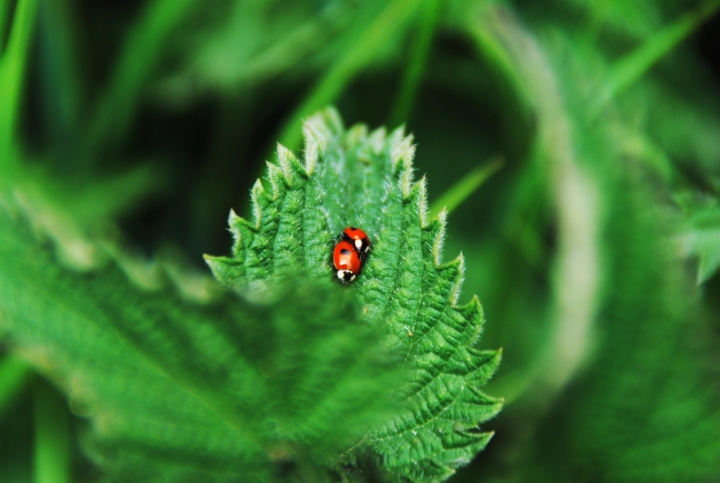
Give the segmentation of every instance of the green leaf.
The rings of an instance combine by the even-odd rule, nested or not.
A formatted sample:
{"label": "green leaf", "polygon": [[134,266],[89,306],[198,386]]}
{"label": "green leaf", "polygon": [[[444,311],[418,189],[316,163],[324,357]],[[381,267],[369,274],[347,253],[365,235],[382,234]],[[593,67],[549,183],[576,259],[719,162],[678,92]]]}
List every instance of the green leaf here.
{"label": "green leaf", "polygon": [[[497,369],[501,351],[480,351],[474,348],[483,320],[481,305],[475,296],[467,305],[457,305],[463,265],[462,257],[444,264],[440,258],[445,219],[444,212],[435,220],[427,220],[425,179],[415,183],[412,177],[413,140],[398,129],[387,136],[383,128],[370,133],[361,125],[345,130],[336,111],[328,109],[310,118],[304,126],[305,158],[302,163],[286,148],[278,146],[278,165],[269,164],[267,190],[259,180],[252,189],[253,221],[247,221],[231,213],[229,223],[235,240],[231,257],[205,257],[218,280],[231,287],[261,291],[273,280],[301,273],[318,287],[335,285],[338,292],[346,288],[356,297],[366,323],[383,327],[389,332],[387,346],[403,352],[403,364],[413,374],[409,383],[396,385],[395,394],[409,403],[408,408],[367,434],[358,446],[357,453],[370,453],[386,473],[414,481],[441,481],[486,445],[492,433],[478,431],[478,424],[498,414],[503,400],[486,396],[479,390]],[[347,226],[359,226],[368,233],[374,248],[358,279],[350,287],[339,287],[329,258],[337,235]]]}
{"label": "green leaf", "polygon": [[443,209],[449,213],[453,211],[489,178],[503,166],[504,162],[502,158],[496,157],[482,163],[462,178],[433,203],[430,209],[430,216],[433,217],[438,215]]}
{"label": "green leaf", "polygon": [[[301,63],[312,66],[311,57],[332,42],[339,32],[343,32],[351,21],[357,21],[363,10],[347,3],[330,2],[318,9],[315,5],[300,3],[289,5],[284,3],[282,17],[271,14],[272,2],[250,5],[236,2],[232,10],[221,16],[213,10],[213,17],[220,17],[217,23],[207,22],[208,39],[201,43],[182,76],[197,78],[196,82],[206,83],[212,87],[226,88],[230,86],[262,83],[290,68],[299,68]],[[192,82],[188,78],[184,83]]]}
{"label": "green leaf", "polygon": [[321,79],[301,104],[289,118],[280,135],[281,142],[291,148],[301,141],[300,131],[302,120],[327,104],[334,101],[361,69],[371,62],[382,48],[395,36],[403,32],[407,19],[413,14],[420,4],[417,0],[393,0],[387,4],[377,16],[358,36],[344,54],[338,59]]}
{"label": "green leaf", "polygon": [[0,111],[0,168],[5,169],[11,166],[13,152],[15,148],[15,138],[18,121],[18,115],[25,78],[26,69],[29,56],[28,52],[31,46],[36,22],[37,0],[20,0],[16,6],[14,16],[10,23],[10,32],[6,50],[0,54],[0,98],[4,106]]}
{"label": "green leaf", "polygon": [[17,353],[59,384],[69,395],[73,412],[90,419],[93,428],[86,447],[114,481],[236,481],[241,478],[260,481],[326,480],[327,467],[345,450],[358,441],[376,421],[385,420],[394,408],[388,397],[399,366],[382,347],[379,331],[358,323],[354,310],[342,293],[329,296],[323,290],[298,283],[265,294],[263,301],[253,301],[225,292],[206,305],[179,296],[159,270],[138,270],[138,263],[119,256],[82,272],[69,270],[57,263],[51,243],[38,241],[26,220],[45,219],[49,214],[21,208],[13,195],[1,196],[0,221],[0,334]]}
{"label": "green leaf", "polygon": [[[717,340],[711,316],[705,320],[695,301],[696,296],[676,256],[667,250],[668,222],[659,218],[634,185],[626,181],[607,186],[608,214],[602,233],[603,239],[613,241],[606,248],[605,268],[607,276],[598,325],[597,357],[581,376],[573,382],[537,430],[530,461],[522,461],[523,481],[574,482],[578,480],[632,482],[718,481],[720,453],[720,413],[718,409]],[[550,442],[544,435],[551,431],[555,436]]]}
{"label": "green leaf", "polygon": [[675,197],[684,209],[687,217],[686,224],[680,235],[680,240],[685,252],[698,258],[697,282],[702,283],[712,277],[720,266],[720,203],[715,199],[711,198],[701,199],[688,195],[680,195]]}
{"label": "green leaf", "polygon": [[[495,22],[478,25],[478,32],[499,33],[497,45],[506,47],[514,69],[525,83],[522,90],[536,107],[538,137],[552,132],[549,160],[567,170],[571,165],[564,165],[563,152],[573,154],[573,160],[586,178],[575,177],[575,186],[565,184],[561,176],[551,190],[558,198],[558,214],[552,223],[558,225],[558,260],[562,263],[564,242],[567,248],[565,259],[566,268],[554,274],[569,290],[554,295],[568,309],[567,330],[546,349],[555,364],[542,366],[542,376],[566,373],[556,400],[547,400],[547,391],[529,391],[523,396],[544,416],[538,426],[528,417],[519,433],[527,456],[515,459],[516,480],[538,482],[632,482],[717,481],[720,456],[720,413],[717,408],[718,386],[716,355],[717,339],[711,320],[704,320],[696,302],[699,295],[686,278],[669,238],[671,221],[658,206],[666,205],[667,191],[651,194],[646,165],[622,155],[626,142],[624,130],[618,129],[618,114],[590,112],[600,77],[585,53],[576,51],[574,38],[548,34],[542,43],[510,15],[490,17]],[[568,361],[563,355],[581,352],[578,348],[586,349],[575,373],[567,374]],[[596,279],[591,300],[576,290]],[[583,319],[593,324],[583,328]],[[591,311],[583,311],[589,300]]]}
{"label": "green leaf", "polygon": [[597,105],[591,109],[604,108],[611,99],[615,97],[634,84],[656,64],[660,59],[664,57],[720,8],[720,1],[714,0],[709,0],[695,10],[686,14],[663,30],[652,35],[636,49],[616,63],[608,80],[604,91],[599,95]]}
{"label": "green leaf", "polygon": [[399,124],[407,121],[410,115],[416,95],[425,67],[437,24],[442,3],[438,0],[429,0],[424,3],[422,13],[418,19],[417,33],[410,47],[410,59],[404,73],[402,82],[390,120],[391,125]]}
{"label": "green leaf", "polygon": [[87,132],[82,139],[84,144],[81,153],[85,157],[79,160],[83,163],[91,163],[102,147],[115,148],[123,139],[137,110],[143,89],[156,69],[160,60],[166,52],[167,39],[199,3],[194,0],[153,0],[145,6],[142,14],[128,35],[114,73],[105,94],[97,104],[91,121],[87,126]]}

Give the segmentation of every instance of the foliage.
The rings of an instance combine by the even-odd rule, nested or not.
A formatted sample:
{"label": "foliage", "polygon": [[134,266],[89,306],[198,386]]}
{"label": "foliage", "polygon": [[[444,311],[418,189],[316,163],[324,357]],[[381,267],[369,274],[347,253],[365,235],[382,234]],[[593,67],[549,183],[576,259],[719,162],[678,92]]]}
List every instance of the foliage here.
{"label": "foliage", "polygon": [[409,383],[396,385],[401,398],[408,400],[408,407],[366,435],[359,445],[370,449],[380,461],[379,468],[416,481],[434,481],[444,479],[486,445],[492,434],[477,431],[477,425],[499,412],[502,402],[478,391],[498,368],[500,351],[479,351],[472,348],[481,327],[482,311],[477,297],[464,306],[455,306],[461,278],[462,258],[443,265],[440,260],[445,215],[431,222],[425,219],[426,206],[425,181],[412,182],[413,141],[399,130],[387,136],[382,129],[369,134],[363,125],[345,131],[335,110],[328,110],[309,119],[305,126],[305,159],[302,164],[284,147],[278,146],[279,166],[269,165],[270,193],[258,181],[252,190],[254,222],[247,222],[231,212],[230,223],[234,238],[233,257],[207,257],[215,276],[229,286],[259,291],[272,279],[302,273],[318,284],[336,283],[329,259],[334,233],[340,233],[345,226],[358,225],[372,235],[373,253],[353,287],[365,319],[388,330],[391,350],[401,351],[403,364],[413,373]]}
{"label": "foliage", "polygon": [[2,218],[2,330],[7,340],[28,360],[59,383],[69,393],[74,410],[93,421],[93,451],[121,478],[156,479],[167,473],[183,479],[201,478],[216,481],[231,481],[242,474],[267,482],[280,466],[297,464],[297,474],[311,475],[328,462],[329,457],[352,444],[366,432],[368,423],[390,414],[389,389],[398,377],[394,364],[380,343],[379,334],[357,323],[347,299],[335,293],[330,299],[303,285],[269,293],[270,300],[252,303],[227,293],[206,304],[186,299],[169,289],[147,290],[123,273],[122,260],[112,260],[88,273],[74,272],[58,265],[47,245],[36,241],[26,225],[3,211]]}
{"label": "foliage", "polygon": [[687,223],[679,236],[680,240],[687,253],[698,257],[698,282],[703,282],[712,277],[720,266],[720,207],[714,197],[698,197],[688,193],[678,194],[677,201],[682,206],[687,217]]}
{"label": "foliage", "polygon": [[[357,481],[439,480],[458,467],[450,482],[573,482],[718,481],[718,428],[718,175],[720,113],[717,0],[678,1],[322,0],[293,4],[271,0],[145,0],[118,2],[12,0],[0,3],[0,440],[0,482],[181,481]],[[341,228],[355,224],[367,229],[375,247],[360,278],[349,287],[334,283],[328,255]],[[480,348],[503,348],[503,364],[483,391],[505,397],[505,409],[478,429],[468,429],[495,412],[499,402],[460,408],[457,400],[414,438],[412,427],[441,408],[441,397],[481,384],[497,364],[497,352],[478,350],[476,329],[486,316]],[[463,295],[459,294],[459,263],[439,261],[439,237],[447,217],[446,251],[463,254]],[[225,288],[209,279],[202,255],[229,253],[226,212],[232,207],[230,257],[207,257]],[[331,103],[350,125],[388,126],[388,131],[343,126],[331,110],[309,117]],[[423,336],[430,308],[443,307],[445,318]],[[429,368],[442,368],[432,383],[408,399]],[[468,363],[490,359],[469,380]],[[259,392],[221,381],[244,380]],[[410,143],[419,143],[411,166]]]}

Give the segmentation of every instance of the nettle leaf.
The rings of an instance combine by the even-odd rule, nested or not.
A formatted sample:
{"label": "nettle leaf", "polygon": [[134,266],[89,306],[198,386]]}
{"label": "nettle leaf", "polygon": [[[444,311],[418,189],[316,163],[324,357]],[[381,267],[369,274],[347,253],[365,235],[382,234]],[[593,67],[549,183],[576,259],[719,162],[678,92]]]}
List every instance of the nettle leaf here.
{"label": "nettle leaf", "polygon": [[[480,431],[477,426],[500,412],[502,400],[487,396],[479,390],[497,369],[501,351],[481,351],[474,348],[483,322],[482,309],[476,296],[467,305],[457,306],[463,266],[462,256],[449,263],[441,263],[440,255],[445,221],[444,212],[436,220],[426,220],[426,180],[412,181],[413,143],[400,129],[387,135],[383,128],[370,133],[361,125],[345,130],[336,110],[328,109],[310,118],[304,125],[305,157],[303,163],[284,147],[278,146],[278,165],[269,164],[267,189],[259,180],[252,189],[253,221],[244,220],[231,212],[229,223],[235,240],[231,257],[206,257],[215,276],[227,286],[260,291],[274,279],[302,274],[317,286],[334,286],[337,293],[347,290],[355,296],[366,323],[385,327],[389,336],[385,346],[403,353],[403,367],[411,372],[410,382],[396,385],[396,396],[408,402],[407,409],[367,433],[358,446],[357,454],[372,454],[381,471],[413,481],[442,481],[486,446],[493,433]],[[336,280],[330,257],[337,236],[347,225],[363,228],[374,246],[359,278],[351,286],[343,287]]]}
{"label": "nettle leaf", "polygon": [[328,481],[328,467],[367,432],[367,428],[397,411],[389,397],[393,382],[398,378],[397,363],[382,347],[383,333],[359,322],[354,309],[343,296],[297,282],[264,294],[264,301],[252,301],[227,291],[204,304],[181,297],[176,289],[145,277],[128,260],[110,258],[105,264],[82,271],[70,270],[58,263],[53,239],[38,240],[36,220],[46,216],[21,207],[15,195],[0,194],[0,336],[14,350],[58,383],[69,395],[74,412],[92,422],[88,450],[107,471],[109,481],[195,481],[212,482],[255,481]]}

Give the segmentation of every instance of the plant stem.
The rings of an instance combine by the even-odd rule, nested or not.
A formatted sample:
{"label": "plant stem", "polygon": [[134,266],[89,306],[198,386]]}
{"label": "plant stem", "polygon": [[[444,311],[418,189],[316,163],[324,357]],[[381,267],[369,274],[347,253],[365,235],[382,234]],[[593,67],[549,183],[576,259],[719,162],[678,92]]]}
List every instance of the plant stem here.
{"label": "plant stem", "polygon": [[35,435],[34,462],[34,483],[66,483],[70,481],[70,420],[66,401],[63,395],[43,379],[37,378],[34,382],[33,387]]}
{"label": "plant stem", "polygon": [[13,356],[5,356],[0,362],[0,415],[8,405],[21,390],[25,385],[31,372],[25,362]]}

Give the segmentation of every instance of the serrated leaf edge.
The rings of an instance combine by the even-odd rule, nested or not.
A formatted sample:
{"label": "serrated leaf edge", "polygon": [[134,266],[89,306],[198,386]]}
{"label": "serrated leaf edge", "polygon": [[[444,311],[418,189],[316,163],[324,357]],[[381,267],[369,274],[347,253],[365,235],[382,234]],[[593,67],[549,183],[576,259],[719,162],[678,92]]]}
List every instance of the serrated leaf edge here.
{"label": "serrated leaf edge", "polygon": [[[462,253],[449,262],[442,263],[442,251],[446,230],[447,210],[443,209],[435,219],[428,220],[427,180],[425,176],[414,182],[412,161],[415,151],[412,135],[405,135],[404,127],[397,128],[387,136],[384,128],[380,128],[368,134],[366,126],[360,125],[345,131],[340,116],[335,109],[329,108],[311,117],[304,122],[303,131],[305,150],[305,162],[300,162],[291,151],[280,144],[277,145],[277,165],[268,161],[268,177],[274,193],[269,197],[259,179],[255,184],[251,193],[253,223],[246,221],[231,210],[229,218],[230,227],[235,242],[233,253],[240,247],[242,236],[238,227],[246,227],[255,233],[261,228],[261,199],[267,202],[275,201],[284,187],[293,188],[295,176],[299,176],[306,179],[314,173],[321,154],[327,151],[328,144],[345,133],[350,137],[365,137],[377,154],[387,145],[392,165],[393,176],[399,181],[403,202],[417,204],[422,231],[436,231],[433,242],[433,266],[437,272],[452,271],[454,278],[448,302],[452,308],[461,312],[471,312],[468,321],[479,329],[466,343],[457,348],[470,351],[480,334],[483,323],[482,307],[477,295],[461,307],[457,305],[464,276],[465,260]],[[482,383],[472,381],[471,373],[477,369],[468,372],[464,377],[468,383],[466,387],[489,401],[493,401],[495,407],[489,414],[474,422],[475,426],[466,429],[471,429],[493,417],[501,410],[504,400],[487,396],[474,386]],[[503,350],[491,351],[497,354],[492,361],[493,365],[484,380],[489,379],[497,371]],[[205,256],[214,274],[213,264],[221,261],[224,257]],[[494,433],[490,431],[469,434],[488,437],[480,449],[485,446]],[[455,470],[435,460],[428,460],[447,470],[447,475],[453,474]],[[429,423],[432,419],[419,426]]]}

